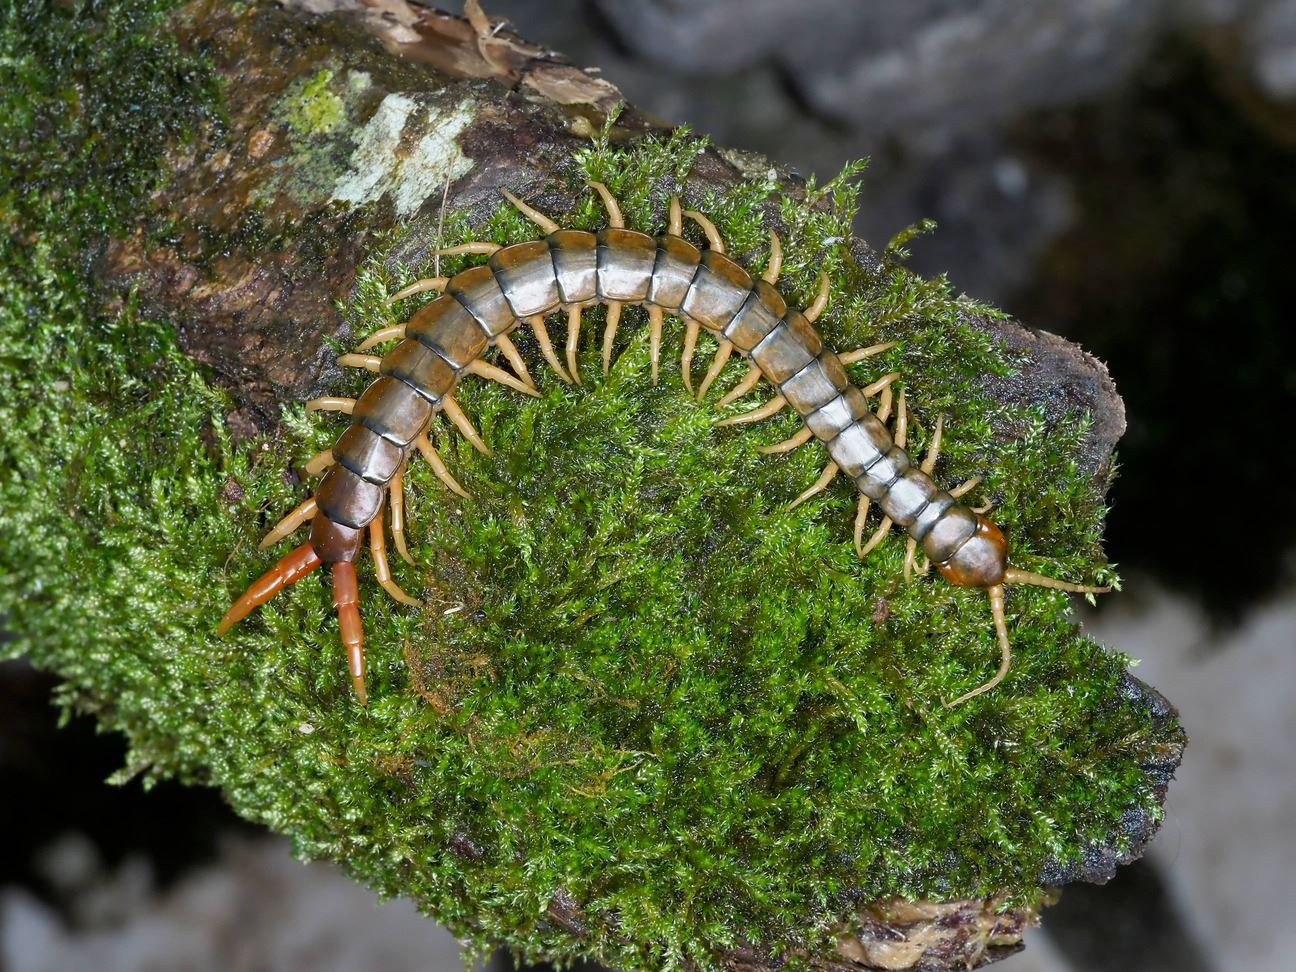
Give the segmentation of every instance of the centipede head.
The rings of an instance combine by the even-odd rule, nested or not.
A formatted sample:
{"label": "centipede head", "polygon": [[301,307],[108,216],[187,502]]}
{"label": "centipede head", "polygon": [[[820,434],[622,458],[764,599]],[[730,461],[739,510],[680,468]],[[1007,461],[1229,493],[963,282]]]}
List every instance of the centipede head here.
{"label": "centipede head", "polygon": [[998,526],[978,513],[975,533],[961,545],[947,561],[936,565],[938,570],[947,581],[959,586],[990,588],[1003,582],[1008,571],[1008,546],[1006,538]]}

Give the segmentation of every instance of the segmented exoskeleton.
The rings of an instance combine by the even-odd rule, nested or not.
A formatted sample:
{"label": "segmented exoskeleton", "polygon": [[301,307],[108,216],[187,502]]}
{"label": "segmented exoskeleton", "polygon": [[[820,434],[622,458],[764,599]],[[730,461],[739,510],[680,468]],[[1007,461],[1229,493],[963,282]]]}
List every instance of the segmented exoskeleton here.
{"label": "segmented exoskeleton", "polygon": [[[750,361],[748,374],[719,403],[725,405],[752,391],[763,377],[777,390],[770,402],[716,424],[756,422],[790,406],[804,422],[797,435],[761,451],[781,454],[818,438],[830,457],[820,477],[792,505],[823,491],[838,474],[850,477],[861,493],[855,523],[855,547],[862,558],[897,524],[909,535],[904,573],[911,574],[918,546],[950,583],[987,589],[1001,655],[999,670],[988,682],[946,704],[954,706],[995,687],[1009,671],[1011,655],[1004,614],[1004,586],[1024,583],[1082,593],[1107,590],[1059,581],[1009,567],[1004,534],[980,512],[956,501],[976,480],[946,492],[932,481],[942,427],[938,419],[926,457],[917,465],[906,452],[906,418],[903,391],[892,400],[893,373],[861,389],[852,386],[844,367],[895,346],[883,343],[839,356],[825,346],[812,324],[828,305],[828,277],[823,274],[818,298],[805,311],[790,308],[777,289],[782,250],[773,232],[768,269],[756,279],[726,255],[720,234],[708,219],[672,198],[667,233],[657,237],[625,228],[618,203],[601,183],[591,183],[608,209],[609,227],[597,233],[563,228],[505,191],[507,199],[548,235],[512,246],[473,242],[437,252],[489,254],[489,263],[408,286],[390,300],[432,290],[443,292],[404,324],[379,330],[360,344],[360,353],[384,341],[400,339],[386,356],[344,355],[339,361],[381,374],[358,399],[318,398],[307,406],[347,412],[354,420],[331,448],[308,463],[307,471],[325,475],[314,495],[285,518],[262,542],[263,549],[311,520],[310,538],[254,583],[230,608],[216,629],[221,635],[253,609],[324,563],[331,565],[334,601],[356,696],[365,703],[365,665],[354,563],[367,530],[380,584],[399,601],[417,604],[391,580],[380,515],[389,494],[396,546],[410,561],[404,542],[402,472],[413,449],[419,450],[448,488],[467,497],[426,437],[435,412],[443,412],[477,449],[489,450],[452,396],[458,382],[468,373],[495,380],[526,394],[539,395],[510,334],[524,322],[532,328],[544,358],[561,379],[581,384],[577,356],[582,309],[600,303],[608,306],[602,349],[607,373],[623,306],[641,304],[648,313],[652,381],[656,384],[665,314],[676,315],[685,323],[681,368],[687,390],[692,392],[691,363],[702,329],[718,341],[718,350],[696,394],[700,401],[735,351]],[[567,315],[566,366],[558,359],[544,320],[556,310]],[[710,245],[703,251],[681,236],[685,215],[700,225]],[[869,542],[863,542],[864,518],[875,501],[885,516]],[[512,374],[486,362],[482,357],[493,346],[514,370]],[[895,433],[885,424],[895,403]]]}

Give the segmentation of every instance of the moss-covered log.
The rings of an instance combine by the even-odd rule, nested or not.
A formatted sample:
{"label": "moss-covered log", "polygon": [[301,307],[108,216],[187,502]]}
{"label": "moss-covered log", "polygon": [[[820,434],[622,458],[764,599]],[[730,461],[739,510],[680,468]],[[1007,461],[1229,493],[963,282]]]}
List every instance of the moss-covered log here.
{"label": "moss-covered log", "polygon": [[[1103,367],[1080,350],[906,272],[899,244],[876,251],[850,235],[853,170],[819,185],[618,108],[617,89],[508,33],[396,0],[307,0],[237,5],[131,0],[112,13],[26,0],[4,19],[3,192],[0,431],[0,605],[17,649],[67,679],[59,701],[129,736],[132,773],[219,785],[237,811],[292,836],[301,854],[336,859],[381,893],[407,895],[478,948],[506,943],[533,957],[589,955],[619,967],[773,968],[793,958],[836,967],[961,968],[1006,954],[1057,884],[1106,879],[1150,840],[1184,740],[1172,708],[1064,619],[1060,594],[1021,588],[1009,602],[1018,662],[1001,688],[953,711],[940,705],[993,671],[995,648],[983,597],[933,580],[900,583],[903,542],[893,537],[861,563],[852,547],[853,498],[843,484],[787,513],[822,461],[810,447],[771,461],[755,449],[794,430],[786,415],[763,434],[713,427],[714,409],[683,394],[677,365],[651,386],[642,327],[625,326],[612,375],[577,389],[543,377],[535,402],[494,386],[463,388],[459,399],[498,449],[483,457],[442,432],[443,452],[473,499],[460,501],[421,468],[410,473],[413,568],[400,567],[402,584],[429,601],[422,612],[387,603],[365,586],[373,701],[363,710],[350,699],[325,587],[310,581],[281,596],[225,642],[211,635],[225,604],[267,565],[255,539],[305,493],[297,469],[337,431],[296,404],[316,394],[354,394],[362,384],[331,364],[338,350],[413,311],[416,299],[389,308],[383,298],[414,277],[465,265],[427,253],[467,239],[526,240],[536,231],[499,199],[508,187],[567,225],[596,228],[603,217],[585,182],[600,178],[621,198],[630,225],[658,232],[674,191],[712,217],[744,263],[762,265],[771,226],[785,239],[785,292],[805,305],[823,268],[834,282],[823,334],[838,348],[895,339],[874,370],[903,373],[918,449],[945,412],[944,482],[979,474],[1023,565],[1078,579],[1110,577],[1097,543],[1122,408]],[[599,374],[597,340],[581,351],[588,375]]]}

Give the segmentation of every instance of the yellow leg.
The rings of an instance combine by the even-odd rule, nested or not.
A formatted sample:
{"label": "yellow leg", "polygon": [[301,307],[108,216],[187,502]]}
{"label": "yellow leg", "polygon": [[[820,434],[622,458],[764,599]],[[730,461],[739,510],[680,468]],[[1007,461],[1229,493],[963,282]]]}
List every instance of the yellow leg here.
{"label": "yellow leg", "polygon": [[725,252],[724,242],[718,230],[712,222],[698,211],[688,210],[682,214],[695,222],[702,230],[708,241],[710,248],[721,255]]}
{"label": "yellow leg", "polygon": [[319,452],[308,461],[304,467],[304,472],[307,477],[314,477],[320,475],[327,469],[334,464],[335,460],[331,448]]}
{"label": "yellow leg", "polygon": [[839,471],[838,465],[834,462],[829,462],[815,483],[796,498],[786,507],[786,511],[791,511],[810,498],[825,490]]}
{"label": "yellow leg", "polygon": [[581,309],[579,305],[573,305],[568,308],[566,351],[566,359],[568,370],[576,385],[582,384],[578,368],[577,356],[581,322]]}
{"label": "yellow leg", "polygon": [[678,195],[672,195],[669,206],[668,229],[668,234],[677,237],[682,236],[682,209],[680,199]]}
{"label": "yellow leg", "polygon": [[334,411],[346,414],[352,414],[355,404],[355,399],[335,397],[322,397],[307,401],[305,405],[306,411]]}
{"label": "yellow leg", "polygon": [[812,322],[816,321],[826,308],[828,303],[830,290],[830,279],[826,273],[821,273],[819,280],[819,290],[813,303],[802,312],[808,321]]}
{"label": "yellow leg", "polygon": [[981,483],[982,479],[981,475],[975,475],[949,491],[949,495],[954,498],[958,498],[964,495]]}
{"label": "yellow leg", "polygon": [[733,344],[724,338],[720,338],[716,354],[699,388],[697,397],[699,401],[705,398],[707,392],[728,362],[733,350]]}
{"label": "yellow leg", "polygon": [[375,373],[380,372],[381,358],[377,356],[358,354],[344,354],[335,359],[340,366],[362,369]]}
{"label": "yellow leg", "polygon": [[906,542],[906,548],[903,566],[903,576],[907,582],[912,581],[916,557],[917,544],[917,540],[910,536]]}
{"label": "yellow leg", "polygon": [[473,241],[449,247],[441,248],[431,251],[436,257],[473,254],[480,255],[492,255],[503,247],[499,244],[486,241]]}
{"label": "yellow leg", "polygon": [[607,305],[607,317],[603,336],[602,355],[603,376],[607,377],[610,371],[614,343],[620,320],[623,304],[618,301],[609,301]]}
{"label": "yellow leg", "polygon": [[413,565],[414,561],[408,551],[405,538],[404,499],[403,481],[405,468],[404,463],[393,476],[389,486],[389,501],[392,517],[392,532],[394,544],[399,554],[408,564]]}
{"label": "yellow leg", "polygon": [[470,498],[470,494],[462,487],[449,471],[428,438],[427,434],[425,433],[415,440],[415,446],[432,468],[436,477],[451,491],[464,498]]}
{"label": "yellow leg", "polygon": [[694,393],[691,375],[692,363],[698,337],[700,325],[695,321],[690,319],[686,321],[681,358],[681,368],[683,384],[690,395]]}
{"label": "yellow leg", "polygon": [[855,550],[858,558],[862,559],[865,553],[863,546],[863,535],[871,500],[865,495],[860,493],[854,525],[853,538]]}
{"label": "yellow leg", "polygon": [[745,424],[764,420],[776,414],[787,405],[786,399],[780,394],[763,405],[746,412],[717,421],[715,425],[719,427],[723,426]]}
{"label": "yellow leg", "polygon": [[942,435],[944,414],[938,414],[933,432],[932,438],[927,450],[926,456],[920,466],[921,471],[929,476],[932,475],[940,450]]}
{"label": "yellow leg", "polygon": [[757,450],[762,454],[767,455],[785,454],[792,451],[809,441],[813,436],[812,430],[807,427],[802,427],[797,433],[785,440],[771,445],[761,447]]}
{"label": "yellow leg", "polygon": [[872,397],[889,388],[890,385],[899,378],[899,372],[893,372],[883,376],[870,384],[860,389],[861,393],[866,397]]}
{"label": "yellow leg", "polygon": [[747,373],[739,383],[722,397],[717,404],[717,408],[722,408],[747,394],[755,388],[762,376],[762,372],[757,365],[751,364]]}
{"label": "yellow leg", "polygon": [[405,324],[399,324],[379,329],[371,334],[357,346],[356,352],[364,352],[370,348],[389,340],[403,339],[405,335]]}
{"label": "yellow leg", "polygon": [[1000,584],[988,588],[987,592],[989,596],[994,624],[1001,657],[1000,664],[997,672],[989,681],[949,702],[944,703],[946,708],[953,708],[996,687],[1005,677],[1011,665],[1012,655],[1006,627],[1004,608],[1004,586]]}
{"label": "yellow leg", "polygon": [[368,527],[371,553],[374,561],[376,578],[385,591],[398,602],[415,607],[422,606],[422,602],[404,592],[393,580],[387,558],[381,516],[377,516],[371,521]]}
{"label": "yellow leg", "polygon": [[651,369],[651,382],[655,387],[658,383],[658,378],[664,313],[660,307],[652,305],[647,308],[649,320],[649,337]]}
{"label": "yellow leg", "polygon": [[599,194],[609,217],[609,226],[613,228],[623,228],[625,224],[618,202],[607,187],[602,182],[590,181],[589,185]]}
{"label": "yellow leg", "polygon": [[548,234],[556,232],[560,227],[554,221],[523,202],[517,197],[507,190],[500,190],[506,199],[521,213]]}
{"label": "yellow leg", "polygon": [[481,453],[488,456],[493,454],[471,422],[452,397],[447,395],[441,399],[441,409],[466,439]]}
{"label": "yellow leg", "polygon": [[782,261],[782,251],[780,239],[775,231],[771,229],[769,234],[771,250],[769,261],[766,269],[761,278],[771,285],[776,285],[781,271]]}
{"label": "yellow leg", "polygon": [[266,549],[291,534],[303,524],[315,516],[317,508],[315,497],[311,497],[302,503],[280,521],[263,539],[259,544],[258,549]]}
{"label": "yellow leg", "polygon": [[901,449],[906,448],[907,442],[908,418],[904,390],[902,386],[897,393],[896,416],[892,437],[895,443]]}
{"label": "yellow leg", "polygon": [[857,349],[838,356],[840,362],[845,366],[853,364],[891,349],[897,346],[899,342],[891,341]]}
{"label": "yellow leg", "polygon": [[446,277],[437,277],[422,279],[400,290],[386,299],[384,303],[389,305],[410,296],[429,291],[443,291],[448,281]]}
{"label": "yellow leg", "polygon": [[860,559],[866,556],[885,538],[892,526],[894,521],[888,516],[883,518],[878,528],[868,541],[857,552]]}
{"label": "yellow leg", "polygon": [[539,314],[527,319],[527,323],[532,327],[543,357],[558,377],[566,383],[571,384],[572,379],[563,368],[557,357],[543,318]]}
{"label": "yellow leg", "polygon": [[508,372],[477,358],[468,365],[467,372],[498,383],[532,397],[540,397],[539,391]]}
{"label": "yellow leg", "polygon": [[532,389],[536,387],[523,358],[515,345],[507,334],[501,333],[495,337],[495,343],[502,355],[509,363],[518,377]]}

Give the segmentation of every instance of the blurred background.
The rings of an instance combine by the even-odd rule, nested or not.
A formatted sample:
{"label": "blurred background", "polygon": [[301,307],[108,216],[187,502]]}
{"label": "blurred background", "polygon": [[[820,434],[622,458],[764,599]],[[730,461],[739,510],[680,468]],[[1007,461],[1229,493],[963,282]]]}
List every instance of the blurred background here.
{"label": "blurred background", "polygon": [[[1074,0],[1034,3],[1003,0],[484,0],[485,12],[585,66],[596,66],[640,108],[733,147],[761,152],[800,173],[831,177],[847,160],[869,156],[857,231],[875,245],[924,216],[939,228],[913,245],[912,267],[925,274],[947,273],[957,289],[998,304],[1029,325],[1066,335],[1106,361],[1129,410],[1108,532],[1108,552],[1125,573],[1125,591],[1083,616],[1096,638],[1142,660],[1138,673],[1178,705],[1193,742],[1170,793],[1164,830],[1146,858],[1103,887],[1073,886],[1003,972],[1289,969],[1296,946],[1296,665],[1294,454],[1284,414],[1296,391],[1296,338],[1288,305],[1296,220],[1296,0]],[[400,901],[382,905],[331,867],[295,863],[285,842],[238,821],[215,794],[174,785],[105,787],[125,748],[81,719],[59,730],[48,678],[16,663],[0,665],[0,815],[0,968],[18,970],[452,970],[462,967],[455,940]],[[1220,503],[1213,493],[1227,478],[1239,500]]]}

